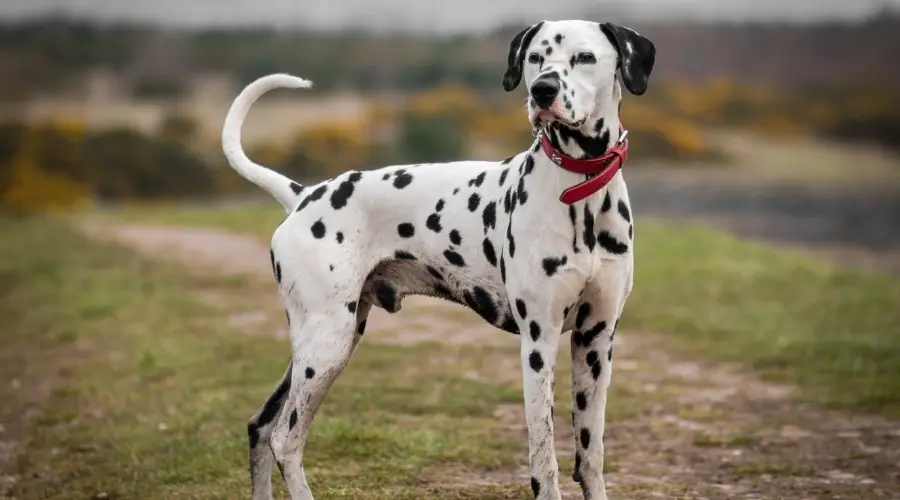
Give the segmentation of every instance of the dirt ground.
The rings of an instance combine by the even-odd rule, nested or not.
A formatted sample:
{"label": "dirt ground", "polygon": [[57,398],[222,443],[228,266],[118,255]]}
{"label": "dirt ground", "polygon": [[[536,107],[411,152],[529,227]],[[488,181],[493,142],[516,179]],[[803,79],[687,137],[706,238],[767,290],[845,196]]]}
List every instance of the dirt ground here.
{"label": "dirt ground", "polygon": [[[631,396],[649,405],[650,410],[613,421],[607,428],[608,485],[613,498],[872,499],[900,499],[900,423],[875,417],[846,414],[795,402],[795,389],[763,382],[734,367],[706,360],[681,358],[664,349],[665,337],[658,333],[625,331],[616,337],[616,360],[613,384],[624,384]],[[213,229],[106,225],[84,227],[87,232],[97,237],[116,240],[152,257],[184,263],[194,272],[243,275],[264,280],[271,279],[266,247],[258,240]],[[469,343],[489,342],[507,345],[512,341],[461,307],[438,300],[412,298],[404,302],[402,311],[394,316],[377,309],[371,314],[366,342],[408,345],[423,342]],[[274,302],[269,309],[231,315],[229,321],[256,335],[262,329],[284,338],[287,332],[270,318],[280,316],[280,305]],[[527,469],[494,472],[484,478],[463,474],[439,479],[443,482],[528,480]],[[567,412],[556,418],[558,455],[570,458],[574,446]],[[523,407],[513,405],[497,409],[498,426],[509,426],[525,433]],[[505,373],[511,384],[521,384],[515,376],[519,361],[513,354],[505,367],[497,367],[497,375]],[[567,479],[569,469],[560,471],[566,498],[581,498],[574,484]]]}

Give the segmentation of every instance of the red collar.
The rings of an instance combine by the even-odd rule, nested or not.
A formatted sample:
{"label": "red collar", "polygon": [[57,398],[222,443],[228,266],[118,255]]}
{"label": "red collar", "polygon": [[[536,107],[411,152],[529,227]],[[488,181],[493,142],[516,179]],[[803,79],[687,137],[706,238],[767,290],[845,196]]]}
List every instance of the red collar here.
{"label": "red collar", "polygon": [[588,175],[585,181],[564,190],[559,199],[565,204],[570,205],[595,193],[607,185],[622,167],[628,155],[628,147],[627,132],[620,123],[620,136],[617,142],[602,156],[586,159],[578,159],[565,154],[553,146],[545,133],[540,133],[541,146],[548,158],[559,167],[571,172]]}

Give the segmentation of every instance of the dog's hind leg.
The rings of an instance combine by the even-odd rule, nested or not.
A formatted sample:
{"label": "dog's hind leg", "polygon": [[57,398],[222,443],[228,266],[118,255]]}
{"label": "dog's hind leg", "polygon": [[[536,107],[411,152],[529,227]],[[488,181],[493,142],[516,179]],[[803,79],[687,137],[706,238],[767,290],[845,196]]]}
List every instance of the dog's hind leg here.
{"label": "dog's hind leg", "polygon": [[292,341],[293,345],[292,374],[287,398],[270,437],[270,442],[275,458],[284,478],[291,500],[313,500],[303,469],[303,450],[311,424],[329,388],[348,362],[355,347],[359,341],[362,321],[357,318],[368,312],[368,305],[358,311],[356,303],[346,304],[339,303],[300,318],[292,328]]}
{"label": "dog's hind leg", "polygon": [[268,500],[272,499],[271,476],[273,456],[269,443],[269,438],[277,417],[280,413],[287,397],[290,384],[293,364],[289,363],[285,374],[278,386],[262,407],[260,407],[247,424],[249,443],[249,457],[253,500]]}

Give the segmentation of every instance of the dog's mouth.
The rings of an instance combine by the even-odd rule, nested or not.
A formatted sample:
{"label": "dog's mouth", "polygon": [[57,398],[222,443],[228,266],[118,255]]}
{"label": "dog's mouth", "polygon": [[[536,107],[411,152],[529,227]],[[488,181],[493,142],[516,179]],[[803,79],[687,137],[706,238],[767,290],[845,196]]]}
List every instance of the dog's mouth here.
{"label": "dog's mouth", "polygon": [[561,106],[555,104],[548,109],[530,108],[529,113],[529,120],[535,128],[540,128],[555,123],[570,128],[576,129],[582,126],[586,122],[587,117],[575,120],[572,112],[565,109]]}

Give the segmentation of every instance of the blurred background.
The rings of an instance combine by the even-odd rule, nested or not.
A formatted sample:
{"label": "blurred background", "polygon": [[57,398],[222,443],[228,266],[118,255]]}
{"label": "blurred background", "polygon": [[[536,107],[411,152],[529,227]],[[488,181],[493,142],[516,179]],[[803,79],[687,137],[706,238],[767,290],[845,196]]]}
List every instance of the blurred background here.
{"label": "blurred background", "polygon": [[[253,108],[244,141],[253,158],[306,182],[343,171],[389,164],[472,158],[502,158],[521,149],[531,136],[521,108],[522,92],[504,93],[499,84],[509,40],[521,27],[548,16],[609,20],[633,27],[653,39],[660,49],[650,92],[643,98],[626,97],[624,120],[635,136],[630,166],[638,211],[705,217],[749,233],[830,246],[860,245],[883,251],[900,247],[899,195],[885,184],[897,185],[900,142],[900,68],[890,56],[900,49],[900,16],[896,2],[705,2],[701,0],[612,2],[501,2],[491,5],[442,5],[396,0],[339,7],[321,1],[300,7],[291,2],[155,2],[139,4],[93,0],[74,2],[47,0],[3,3],[0,152],[0,208],[23,213],[81,205],[183,199],[220,199],[260,194],[226,168],[218,140],[225,110],[244,84],[271,72],[288,72],[314,80],[315,91],[271,94]],[[861,181],[882,190],[860,193]],[[759,182],[773,187],[761,192]]]}
{"label": "blurred background", "polygon": [[[0,491],[12,498],[246,498],[244,423],[280,377],[285,350],[283,318],[270,283],[266,243],[283,216],[263,192],[235,174],[224,161],[219,138],[226,110],[244,85],[268,73],[287,72],[315,81],[312,91],[273,91],[253,106],[244,129],[244,145],[253,159],[304,183],[387,164],[502,158],[525,149],[532,139],[523,108],[524,90],[505,93],[500,84],[510,40],[521,28],[542,19],[579,18],[630,26],[655,42],[658,56],[647,94],[626,97],[621,111],[632,142],[626,177],[637,219],[637,283],[626,313],[621,382],[614,381],[608,467],[619,497],[752,498],[761,491],[797,498],[897,498],[900,400],[900,283],[900,1],[526,0],[492,2],[219,0],[1,0],[0,16],[0,319],[6,326],[0,356],[4,380],[0,430]],[[374,313],[375,345],[357,356],[310,445],[313,483],[329,498],[454,498],[527,498],[519,380],[494,373],[499,366],[517,370],[516,348],[481,348],[482,335],[498,337],[466,312],[417,305],[404,309],[400,320]],[[558,407],[568,408],[566,383],[561,383]],[[437,329],[447,345],[427,344]],[[438,388],[404,381],[443,380]],[[733,363],[739,376],[717,363]]]}

